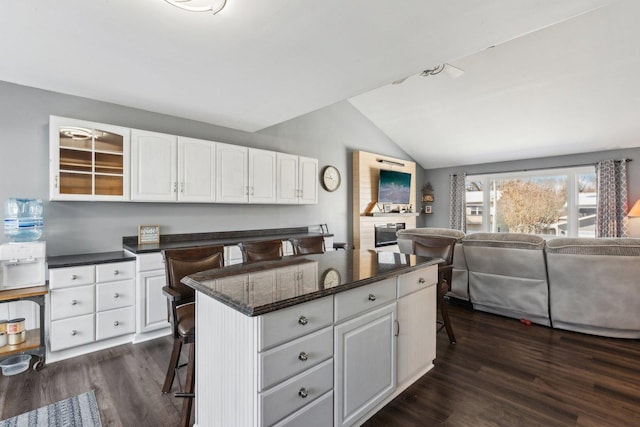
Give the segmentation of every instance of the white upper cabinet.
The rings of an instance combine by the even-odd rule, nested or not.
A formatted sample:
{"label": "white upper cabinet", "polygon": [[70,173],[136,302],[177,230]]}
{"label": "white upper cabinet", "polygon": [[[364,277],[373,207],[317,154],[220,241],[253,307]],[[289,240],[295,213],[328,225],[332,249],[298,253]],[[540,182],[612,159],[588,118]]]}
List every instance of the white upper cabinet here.
{"label": "white upper cabinet", "polygon": [[132,167],[131,190],[131,199],[138,201],[175,201],[177,196],[177,136],[133,129],[131,133],[131,153]]}
{"label": "white upper cabinet", "polygon": [[137,130],[132,130],[132,200],[141,201],[157,201],[216,202],[215,173],[216,168],[215,161],[215,142]]}
{"label": "white upper cabinet", "polygon": [[276,152],[249,148],[248,155],[248,180],[249,186],[248,199],[249,203],[258,203],[271,204],[276,203]]}
{"label": "white upper cabinet", "polygon": [[130,132],[128,128],[62,117],[50,116],[50,200],[74,200],[119,201],[129,200],[129,154]]}
{"label": "white upper cabinet", "polygon": [[202,140],[183,137],[178,137],[178,180],[179,184],[178,197],[178,201],[193,202],[216,202],[216,143],[211,141]]}
{"label": "white upper cabinet", "polygon": [[216,166],[218,172],[216,189],[217,193],[217,201],[225,203],[245,203],[248,199],[248,148],[229,144],[218,143],[216,149]]}
{"label": "white upper cabinet", "polygon": [[318,176],[318,163],[317,159],[281,153],[277,153],[277,202],[284,204],[316,204],[318,196],[317,184]]}

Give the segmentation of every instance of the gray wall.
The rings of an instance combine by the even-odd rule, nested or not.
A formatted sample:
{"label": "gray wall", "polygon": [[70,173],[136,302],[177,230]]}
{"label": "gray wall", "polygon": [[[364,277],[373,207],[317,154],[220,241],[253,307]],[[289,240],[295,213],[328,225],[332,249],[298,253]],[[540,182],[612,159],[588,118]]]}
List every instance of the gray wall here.
{"label": "gray wall", "polygon": [[633,204],[640,196],[640,148],[626,149],[604,151],[589,153],[504,162],[470,165],[448,168],[434,169],[425,171],[425,182],[429,181],[434,189],[433,215],[421,215],[426,218],[425,226],[432,227],[449,227],[449,211],[450,207],[449,196],[449,178],[451,174],[465,173],[468,175],[537,169],[546,168],[563,167],[575,165],[592,164],[600,160],[629,158],[634,160],[628,164],[629,204]]}
{"label": "gray wall", "polygon": [[[406,159],[411,159],[349,103],[342,102],[256,133],[251,133],[78,97],[0,82],[0,202],[12,197],[31,197],[44,199],[45,235],[48,256],[117,250],[121,248],[122,236],[136,235],[138,224],[159,224],[164,234],[289,227],[327,223],[337,241],[351,241],[350,209],[351,205],[351,150],[363,150]],[[291,153],[319,159],[320,169],[329,164],[337,166],[343,176],[343,184],[338,191],[329,194],[320,187],[318,205],[309,206],[98,202],[48,202],[49,151],[48,124],[51,114],[135,128]],[[2,233],[0,242],[6,241]]]}

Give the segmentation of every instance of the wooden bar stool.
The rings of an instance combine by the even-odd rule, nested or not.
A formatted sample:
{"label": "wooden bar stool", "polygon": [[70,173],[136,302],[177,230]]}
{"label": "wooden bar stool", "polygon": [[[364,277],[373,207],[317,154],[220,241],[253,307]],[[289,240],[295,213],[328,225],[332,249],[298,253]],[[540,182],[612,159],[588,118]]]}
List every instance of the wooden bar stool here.
{"label": "wooden bar stool", "polygon": [[162,251],[165,262],[166,279],[167,285],[161,289],[168,300],[168,310],[174,338],[174,345],[162,390],[164,394],[170,391],[179,368],[183,366],[179,364],[180,355],[183,344],[190,344],[185,385],[175,396],[184,398],[182,410],[180,426],[185,427],[189,425],[194,394],[195,374],[195,341],[196,336],[195,325],[195,291],[180,282],[183,277],[202,271],[222,267],[224,263],[224,246],[206,246],[201,247],[166,250]]}
{"label": "wooden bar stool", "polygon": [[294,255],[316,254],[325,252],[325,244],[323,236],[308,236],[310,237],[291,238],[289,240],[292,246]]}
{"label": "wooden bar stool", "polygon": [[282,259],[283,255],[282,240],[269,240],[267,241],[252,241],[239,243],[239,245],[243,259],[243,263],[247,263],[261,261]]}
{"label": "wooden bar stool", "polygon": [[445,261],[438,265],[438,293],[437,297],[440,308],[442,320],[442,325],[446,330],[451,344],[455,344],[456,340],[447,311],[447,304],[444,298],[447,292],[451,290],[452,275],[453,267],[453,255],[455,246],[457,239],[453,237],[435,236],[415,236],[413,239],[413,253],[416,255],[441,258]]}

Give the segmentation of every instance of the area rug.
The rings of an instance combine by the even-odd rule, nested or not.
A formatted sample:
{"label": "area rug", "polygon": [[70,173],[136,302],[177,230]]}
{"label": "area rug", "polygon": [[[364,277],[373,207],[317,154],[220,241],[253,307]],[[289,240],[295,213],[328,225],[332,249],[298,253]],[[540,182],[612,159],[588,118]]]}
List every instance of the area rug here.
{"label": "area rug", "polygon": [[102,427],[95,395],[93,390],[67,399],[59,401],[49,405],[2,421],[0,421],[0,427],[91,427]]}

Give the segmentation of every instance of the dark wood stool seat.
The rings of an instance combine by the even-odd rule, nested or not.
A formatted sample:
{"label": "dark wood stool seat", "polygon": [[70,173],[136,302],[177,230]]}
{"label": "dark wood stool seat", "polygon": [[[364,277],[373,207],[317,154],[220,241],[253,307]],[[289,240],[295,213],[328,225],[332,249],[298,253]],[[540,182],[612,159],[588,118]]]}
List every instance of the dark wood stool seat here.
{"label": "dark wood stool seat", "polygon": [[437,299],[441,314],[443,327],[445,328],[451,344],[455,344],[456,340],[448,314],[445,298],[446,293],[451,290],[452,275],[453,267],[453,255],[455,246],[457,239],[452,237],[438,236],[415,236],[413,240],[413,253],[417,255],[441,258],[445,261],[438,265],[438,282]]}
{"label": "dark wood stool seat", "polygon": [[241,251],[243,259],[243,263],[247,263],[261,261],[282,259],[283,255],[282,240],[268,240],[266,241],[254,241],[242,242],[238,245]]}
{"label": "dark wood stool seat", "polygon": [[201,247],[166,250],[162,251],[165,262],[166,284],[162,289],[168,300],[168,309],[174,340],[173,348],[162,391],[167,394],[171,389],[178,370],[181,351],[183,344],[190,344],[185,385],[175,396],[184,398],[182,410],[180,427],[189,427],[194,395],[195,375],[195,343],[196,339],[195,316],[195,291],[180,282],[183,277],[202,271],[222,267],[224,263],[224,246],[206,246]]}
{"label": "dark wood stool seat", "polygon": [[292,246],[294,255],[316,254],[325,252],[325,245],[323,236],[309,236],[307,237],[293,238],[289,239]]}
{"label": "dark wood stool seat", "polygon": [[334,250],[342,249],[345,250],[347,249],[347,243],[345,242],[334,242],[333,245]]}

